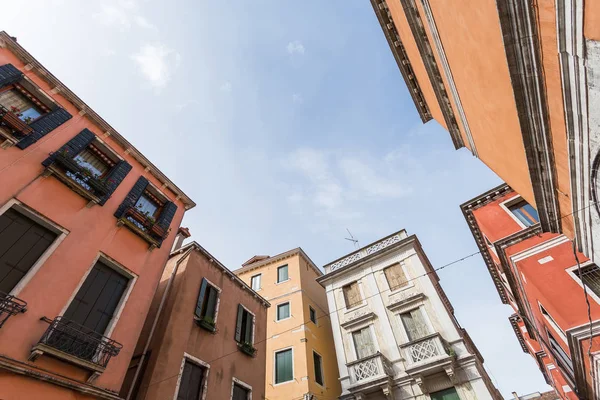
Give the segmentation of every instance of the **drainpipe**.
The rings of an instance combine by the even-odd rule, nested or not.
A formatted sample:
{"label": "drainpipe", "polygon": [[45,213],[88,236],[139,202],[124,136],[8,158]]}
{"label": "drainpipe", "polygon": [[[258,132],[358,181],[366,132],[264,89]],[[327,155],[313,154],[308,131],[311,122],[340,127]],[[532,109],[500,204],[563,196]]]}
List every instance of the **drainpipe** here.
{"label": "drainpipe", "polygon": [[194,247],[193,246],[188,250],[186,251],[176,263],[163,294],[148,337],[139,362],[131,385],[127,395],[126,400],[130,400],[134,389],[136,385],[142,367],[146,358],[148,351],[152,338],[163,308],[169,293],[175,276],[177,272],[179,266],[182,261],[190,254]]}

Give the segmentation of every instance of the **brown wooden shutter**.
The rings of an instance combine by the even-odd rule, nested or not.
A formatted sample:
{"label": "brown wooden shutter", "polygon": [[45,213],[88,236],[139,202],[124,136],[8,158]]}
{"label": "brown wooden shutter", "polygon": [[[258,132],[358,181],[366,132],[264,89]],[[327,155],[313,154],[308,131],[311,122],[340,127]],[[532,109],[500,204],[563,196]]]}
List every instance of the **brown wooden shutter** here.
{"label": "brown wooden shutter", "polygon": [[358,285],[358,282],[353,282],[343,288],[344,295],[347,308],[350,308],[362,302]]}
{"label": "brown wooden shutter", "polygon": [[398,262],[398,264],[393,265],[384,269],[384,273],[388,282],[390,289],[393,290],[400,287],[405,285],[408,282],[401,265]]}
{"label": "brown wooden shutter", "polygon": [[235,339],[237,342],[241,342],[242,331],[242,327],[243,315],[244,309],[241,304],[238,304],[237,318],[236,321]]}

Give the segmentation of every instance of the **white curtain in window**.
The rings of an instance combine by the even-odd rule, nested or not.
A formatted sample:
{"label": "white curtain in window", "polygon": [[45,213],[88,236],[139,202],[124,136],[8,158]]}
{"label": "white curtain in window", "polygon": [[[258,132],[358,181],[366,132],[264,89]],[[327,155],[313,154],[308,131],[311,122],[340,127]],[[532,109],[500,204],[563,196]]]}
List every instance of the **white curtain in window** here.
{"label": "white curtain in window", "polygon": [[108,168],[107,164],[103,161],[91,151],[89,149],[85,149],[76,156],[75,155],[74,159],[80,166],[85,168],[91,171],[96,178],[103,175],[107,172]]}

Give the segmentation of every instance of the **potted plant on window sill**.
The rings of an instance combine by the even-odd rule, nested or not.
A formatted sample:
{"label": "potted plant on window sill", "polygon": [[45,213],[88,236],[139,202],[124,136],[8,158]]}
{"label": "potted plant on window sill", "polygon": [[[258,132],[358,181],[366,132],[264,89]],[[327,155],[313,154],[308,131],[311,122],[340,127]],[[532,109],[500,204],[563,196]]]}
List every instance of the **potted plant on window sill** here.
{"label": "potted plant on window sill", "polygon": [[254,356],[256,352],[256,348],[253,347],[252,343],[248,342],[244,342],[242,343],[238,343],[238,346],[241,351],[246,354],[250,356],[254,357]]}
{"label": "potted plant on window sill", "polygon": [[215,322],[213,318],[209,316],[204,316],[200,318],[196,318],[196,323],[202,328],[212,333],[216,333],[216,327]]}

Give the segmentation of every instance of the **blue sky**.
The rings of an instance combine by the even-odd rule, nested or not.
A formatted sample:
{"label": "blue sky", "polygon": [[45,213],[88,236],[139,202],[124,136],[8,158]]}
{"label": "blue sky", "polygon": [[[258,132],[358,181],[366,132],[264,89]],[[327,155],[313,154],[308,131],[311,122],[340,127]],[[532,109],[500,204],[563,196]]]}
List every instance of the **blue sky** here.
{"label": "blue sky", "polygon": [[[449,134],[434,122],[422,124],[368,1],[293,1],[239,0],[201,1],[107,0],[88,2],[72,0],[33,0],[25,7],[14,1],[2,5],[0,29],[8,32],[158,166],[199,204],[184,219],[195,239],[233,270],[255,254],[276,254],[300,245],[319,266],[352,251],[352,244],[344,239],[348,227],[363,245],[403,228],[417,235],[435,268],[478,250],[458,205],[500,183],[498,178],[466,150],[454,151]],[[510,307],[502,305],[481,257],[477,256],[440,271],[441,282],[454,306],[458,320],[466,327],[480,350],[495,383],[507,398],[514,389],[521,394],[548,389],[533,359],[522,352],[509,323]]]}

